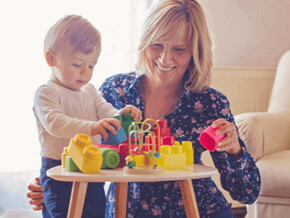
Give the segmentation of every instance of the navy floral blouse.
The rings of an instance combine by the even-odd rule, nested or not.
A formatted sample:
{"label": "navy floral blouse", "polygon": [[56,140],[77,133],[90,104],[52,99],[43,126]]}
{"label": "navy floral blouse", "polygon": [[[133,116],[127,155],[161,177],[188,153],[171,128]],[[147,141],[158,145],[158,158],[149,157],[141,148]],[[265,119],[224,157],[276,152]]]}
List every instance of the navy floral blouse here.
{"label": "navy floral blouse", "polygon": [[[200,145],[199,138],[200,133],[215,120],[219,118],[223,118],[231,122],[235,122],[229,107],[229,102],[223,94],[212,88],[209,88],[203,92],[199,93],[188,92],[184,90],[177,104],[174,112],[164,117],[168,122],[168,125],[171,129],[171,133],[177,141],[192,141],[194,148],[194,162],[198,164],[202,164],[201,155],[205,149]],[[129,183],[128,190],[127,217],[186,217],[178,182],[171,181],[172,182],[139,183]],[[245,204],[252,204],[256,199],[260,190],[260,176],[259,171],[253,159],[246,149],[243,142],[240,139],[240,143],[243,147],[243,153],[239,156],[232,156],[224,152],[211,152],[214,163],[221,176],[221,183],[224,189],[228,191],[233,199],[241,202]],[[100,89],[105,99],[118,109],[122,108],[128,104],[134,105],[144,112],[144,103],[138,89],[141,76],[134,72],[126,74],[120,74],[109,77],[102,85]],[[200,215],[200,217],[208,217],[215,213],[231,206],[217,187],[211,178],[200,179],[192,180]],[[106,217],[115,218],[115,185],[113,182],[109,187],[107,199]]]}

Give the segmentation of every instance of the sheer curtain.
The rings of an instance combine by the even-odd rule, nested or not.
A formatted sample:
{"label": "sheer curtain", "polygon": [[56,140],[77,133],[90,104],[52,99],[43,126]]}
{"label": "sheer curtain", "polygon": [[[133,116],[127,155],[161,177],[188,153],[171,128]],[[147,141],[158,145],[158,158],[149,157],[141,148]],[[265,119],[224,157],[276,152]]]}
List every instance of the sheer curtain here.
{"label": "sheer curtain", "polygon": [[32,0],[20,1],[22,0],[11,0],[9,1],[1,2],[0,15],[0,24],[1,32],[0,36],[1,90],[1,104],[0,108],[1,116],[1,132],[0,172],[7,171],[38,169],[40,164],[39,145],[35,120],[32,110],[33,100],[34,93],[38,86],[46,82],[50,76],[50,70],[45,62],[43,54],[43,41],[46,31],[60,18],[69,14],[76,14],[81,15],[89,20],[99,29],[102,34],[102,52],[98,63],[95,69],[92,81],[97,87],[110,75],[122,72],[126,72],[134,70],[134,65],[136,58],[136,44],[138,37],[138,27],[144,16],[145,9],[151,5],[152,1],[142,0],[112,0],[108,1],[94,0],[84,0],[80,1],[70,0],[52,0],[48,1]]}

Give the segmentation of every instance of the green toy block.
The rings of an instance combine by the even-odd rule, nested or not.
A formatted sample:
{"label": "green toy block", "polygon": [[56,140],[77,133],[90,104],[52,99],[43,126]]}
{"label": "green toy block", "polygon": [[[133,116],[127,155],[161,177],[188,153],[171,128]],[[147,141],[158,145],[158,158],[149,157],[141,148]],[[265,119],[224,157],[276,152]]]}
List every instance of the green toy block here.
{"label": "green toy block", "polygon": [[117,115],[112,118],[114,118],[118,119],[121,123],[122,121],[122,115]]}
{"label": "green toy block", "polygon": [[71,172],[75,172],[80,171],[79,169],[72,159],[68,154],[66,157],[66,162],[65,167],[67,171]]}
{"label": "green toy block", "polygon": [[115,118],[119,120],[120,120],[121,124],[121,125],[123,128],[127,137],[128,137],[129,133],[128,130],[130,125],[132,124],[133,120],[133,119],[130,113],[126,113],[122,115],[118,115],[113,118]]}

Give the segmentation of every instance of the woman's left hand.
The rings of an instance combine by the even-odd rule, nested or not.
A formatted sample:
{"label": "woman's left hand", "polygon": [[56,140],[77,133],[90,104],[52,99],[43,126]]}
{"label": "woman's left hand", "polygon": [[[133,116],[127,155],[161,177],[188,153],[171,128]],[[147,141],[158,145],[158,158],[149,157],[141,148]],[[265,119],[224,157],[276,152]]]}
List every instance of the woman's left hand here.
{"label": "woman's left hand", "polygon": [[224,138],[217,143],[218,144],[217,151],[225,151],[230,154],[235,155],[237,155],[241,153],[242,152],[242,148],[240,144],[239,143],[237,129],[234,123],[229,122],[222,118],[216,120],[212,123],[212,127],[214,128],[218,128],[215,133],[218,135],[224,134]]}

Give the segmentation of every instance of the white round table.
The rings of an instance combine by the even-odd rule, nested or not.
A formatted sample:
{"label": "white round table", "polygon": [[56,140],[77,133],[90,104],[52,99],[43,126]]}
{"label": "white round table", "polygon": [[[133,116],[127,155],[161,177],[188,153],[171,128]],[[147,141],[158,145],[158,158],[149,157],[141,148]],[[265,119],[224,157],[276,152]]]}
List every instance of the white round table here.
{"label": "white round table", "polygon": [[73,182],[73,185],[70,202],[68,213],[68,218],[76,218],[81,217],[88,182],[116,182],[116,217],[126,218],[126,214],[127,196],[128,182],[145,182],[168,181],[179,181],[182,196],[187,216],[192,218],[199,217],[198,210],[191,179],[197,179],[209,177],[218,172],[215,168],[197,164],[195,164],[184,170],[165,170],[159,174],[146,175],[134,174],[128,174],[123,172],[123,168],[107,169],[103,169],[97,174],[87,174],[79,172],[69,172],[60,166],[52,168],[47,171],[48,176],[56,180]]}

